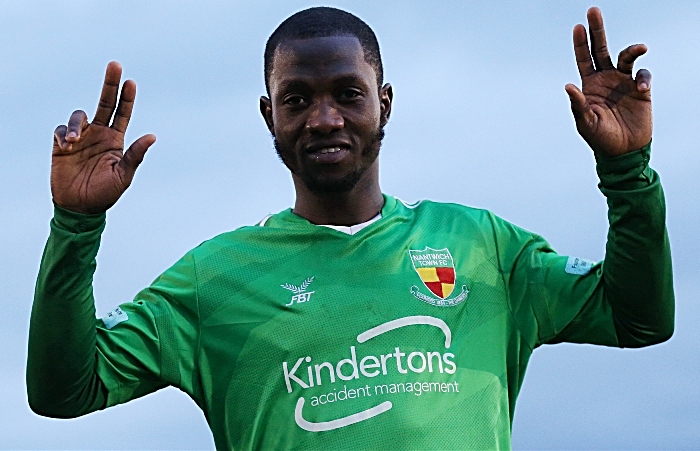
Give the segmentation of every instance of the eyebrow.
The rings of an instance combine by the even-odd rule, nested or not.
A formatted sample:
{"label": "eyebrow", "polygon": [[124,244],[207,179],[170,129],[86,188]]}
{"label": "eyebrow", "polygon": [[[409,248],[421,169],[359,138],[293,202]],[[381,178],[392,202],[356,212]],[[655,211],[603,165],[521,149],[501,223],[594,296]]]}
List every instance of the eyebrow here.
{"label": "eyebrow", "polygon": [[337,84],[353,84],[362,83],[362,78],[355,75],[345,75],[334,79],[334,83]]}
{"label": "eyebrow", "polygon": [[298,80],[290,80],[286,81],[282,81],[279,86],[279,92],[282,93],[292,91],[305,91],[309,89],[308,83]]}
{"label": "eyebrow", "polygon": [[[306,81],[295,79],[290,80],[285,80],[279,83],[279,91],[282,93],[292,91],[308,91],[310,88],[310,84]],[[352,74],[337,76],[331,81],[335,85],[342,85],[359,84],[364,85],[362,78]]]}

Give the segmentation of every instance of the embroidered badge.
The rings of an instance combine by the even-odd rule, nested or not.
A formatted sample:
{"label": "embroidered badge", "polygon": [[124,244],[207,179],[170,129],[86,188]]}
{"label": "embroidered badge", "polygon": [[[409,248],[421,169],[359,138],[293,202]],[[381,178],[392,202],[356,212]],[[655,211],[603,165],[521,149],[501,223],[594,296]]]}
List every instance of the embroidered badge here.
{"label": "embroidered badge", "polygon": [[294,285],[287,283],[280,285],[281,287],[294,293],[289,303],[284,305],[288,307],[296,303],[302,303],[310,301],[311,295],[316,291],[307,291],[310,285],[314,281],[314,276],[308,278],[299,286]]}
{"label": "embroidered badge", "polygon": [[452,298],[448,297],[453,293],[456,283],[456,273],[453,259],[450,252],[447,248],[437,250],[427,247],[423,251],[409,250],[409,254],[413,267],[424,285],[432,295],[423,294],[417,285],[413,285],[409,291],[418,299],[432,305],[444,307],[458,305],[466,299],[469,292],[466,284],[461,286],[461,292]]}

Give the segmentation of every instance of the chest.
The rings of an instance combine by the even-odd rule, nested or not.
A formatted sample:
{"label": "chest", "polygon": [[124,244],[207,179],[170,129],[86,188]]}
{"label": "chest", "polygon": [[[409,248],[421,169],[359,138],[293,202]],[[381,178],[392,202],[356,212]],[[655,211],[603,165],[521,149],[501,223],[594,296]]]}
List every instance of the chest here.
{"label": "chest", "polygon": [[[200,287],[202,306],[212,310],[203,323],[202,333],[205,350],[236,372],[251,366],[258,369],[267,365],[284,376],[284,362],[293,379],[277,378],[289,389],[296,380],[299,386],[319,385],[332,379],[341,380],[349,374],[376,377],[396,374],[445,372],[457,368],[452,356],[459,356],[464,365],[480,360],[480,355],[491,355],[490,364],[503,368],[504,360],[499,357],[512,325],[502,277],[485,244],[475,240],[457,240],[450,235],[437,233],[408,233],[390,240],[351,240],[347,237],[321,242],[311,240],[252,257],[229,257],[237,262]],[[353,363],[349,367],[338,363],[348,359]]]}

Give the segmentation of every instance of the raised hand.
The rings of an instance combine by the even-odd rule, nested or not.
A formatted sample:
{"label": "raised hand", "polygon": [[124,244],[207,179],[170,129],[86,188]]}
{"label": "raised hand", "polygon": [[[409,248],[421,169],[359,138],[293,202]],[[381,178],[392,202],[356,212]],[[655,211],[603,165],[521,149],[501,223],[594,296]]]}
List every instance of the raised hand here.
{"label": "raised hand", "polygon": [[54,201],[57,205],[74,212],[90,214],[104,212],[114,205],[131,183],[136,169],[142,161],[147,150],[156,140],[155,135],[150,134],[140,137],[124,153],[124,137],[132,112],[136,91],[136,84],[131,79],[124,82],[117,107],[117,101],[122,68],[118,62],[110,62],[107,67],[99,104],[93,121],[89,123],[85,112],[80,110],[74,112],[66,125],[60,125],[55,129],[52,156],[51,179],[51,189]]}
{"label": "raised hand", "polygon": [[565,88],[569,96],[578,132],[596,153],[606,156],[617,156],[643,147],[651,141],[652,127],[651,94],[650,90],[651,74],[645,68],[638,71],[635,78],[631,77],[635,59],[647,52],[647,47],[642,44],[630,45],[619,54],[617,68],[613,66],[608,50],[601,12],[597,7],[589,8],[587,15],[590,31],[592,53],[589,49],[585,26],[580,24],[576,25],[573,32],[574,47],[577,64],[582,81],[582,91],[572,84],[567,84]]}

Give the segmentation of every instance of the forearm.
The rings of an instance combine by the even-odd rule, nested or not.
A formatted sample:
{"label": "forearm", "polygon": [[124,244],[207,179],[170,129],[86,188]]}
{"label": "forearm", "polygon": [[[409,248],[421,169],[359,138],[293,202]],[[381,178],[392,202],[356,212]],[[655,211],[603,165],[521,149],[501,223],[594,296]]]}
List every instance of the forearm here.
{"label": "forearm", "polygon": [[610,227],[603,270],[604,296],[612,309],[619,346],[638,347],[657,343],[667,340],[673,332],[674,316],[674,301],[670,249],[665,223],[665,205],[663,193],[658,176],[649,166],[649,145],[642,150],[608,160],[598,159],[598,171],[601,181],[600,187],[608,202]]}
{"label": "forearm", "polygon": [[78,215],[57,207],[40,267],[32,310],[30,325],[27,371],[27,388],[30,407],[38,414],[55,417],[72,417],[79,416],[104,407],[106,400],[104,385],[96,374],[95,311],[92,285],[96,256],[105,221],[104,215]]}

